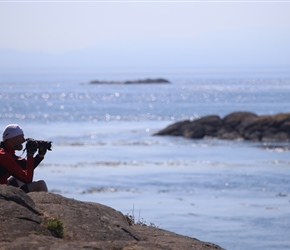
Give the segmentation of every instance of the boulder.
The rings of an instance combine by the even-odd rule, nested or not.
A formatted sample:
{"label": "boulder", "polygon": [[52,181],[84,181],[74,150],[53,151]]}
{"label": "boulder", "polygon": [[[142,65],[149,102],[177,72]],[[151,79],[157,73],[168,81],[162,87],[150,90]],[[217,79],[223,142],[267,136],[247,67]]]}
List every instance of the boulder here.
{"label": "boulder", "polygon": [[83,202],[63,197],[63,196],[47,192],[38,192],[26,194],[21,190],[12,186],[0,185],[0,204],[1,208],[0,213],[0,249],[3,250],[9,249],[13,250],[44,249],[65,249],[69,250],[78,249],[154,249],[185,249],[183,250],[195,249],[199,250],[204,249],[223,249],[215,244],[200,241],[196,239],[180,235],[151,226],[147,226],[139,223],[133,223],[129,216],[126,216],[112,208],[98,203],[87,202]]}
{"label": "boulder", "polygon": [[244,135],[243,137],[244,132],[247,128],[249,126],[254,122],[258,116],[255,114],[251,112],[235,112],[225,116],[222,120],[222,127],[218,133],[216,138],[223,139],[243,139]]}
{"label": "boulder", "polygon": [[219,116],[212,115],[210,116],[203,117],[192,122],[188,120],[183,121],[175,123],[171,125],[157,133],[154,135],[165,135],[182,136],[188,138],[193,138],[198,139],[203,138],[208,135],[212,135],[210,136],[216,135],[220,128],[222,124],[222,121]]}
{"label": "boulder", "polygon": [[161,135],[182,136],[187,138],[200,139],[209,137],[213,138],[234,140],[239,139],[255,141],[290,141],[290,113],[283,113],[270,116],[270,115],[259,116],[251,112],[234,112],[221,119],[218,115],[212,115],[206,116],[192,121],[186,120],[175,123],[156,133],[153,135]]}

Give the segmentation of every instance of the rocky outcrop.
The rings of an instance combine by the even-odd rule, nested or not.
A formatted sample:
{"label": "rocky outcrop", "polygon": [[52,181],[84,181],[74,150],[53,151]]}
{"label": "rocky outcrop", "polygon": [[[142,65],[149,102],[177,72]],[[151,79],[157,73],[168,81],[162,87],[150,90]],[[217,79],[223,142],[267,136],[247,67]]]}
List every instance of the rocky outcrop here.
{"label": "rocky outcrop", "polygon": [[83,249],[113,249],[117,250],[122,249],[161,249],[159,250],[180,249],[186,250],[193,249],[200,250],[205,249],[210,250],[217,249],[215,250],[223,249],[218,246],[211,243],[203,242],[193,238],[183,236],[154,227],[140,224],[133,224],[131,218],[111,208],[97,203],[81,202],[73,199],[69,199],[56,194],[43,192],[38,192],[27,194],[20,189],[4,185],[0,185],[0,250],[13,249],[13,250],[44,249],[60,249],[64,250]]}
{"label": "rocky outcrop", "polygon": [[234,140],[239,139],[255,141],[290,141],[290,113],[283,113],[270,116],[270,115],[259,116],[250,112],[234,112],[222,118],[216,115],[209,115],[193,121],[186,120],[175,123],[156,133],[153,135],[162,135],[181,136],[194,139],[211,138],[225,139]]}
{"label": "rocky outcrop", "polygon": [[90,84],[158,84],[171,83],[167,80],[162,78],[158,78],[154,79],[149,78],[147,79],[139,79],[135,80],[119,81],[111,81],[95,80],[90,82]]}

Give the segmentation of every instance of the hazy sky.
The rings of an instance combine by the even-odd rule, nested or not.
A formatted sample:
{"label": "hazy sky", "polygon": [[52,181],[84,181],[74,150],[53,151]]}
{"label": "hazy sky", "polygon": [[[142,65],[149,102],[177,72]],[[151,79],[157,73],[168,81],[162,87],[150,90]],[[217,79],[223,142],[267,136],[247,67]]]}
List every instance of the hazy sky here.
{"label": "hazy sky", "polygon": [[261,1],[183,1],[163,1],[61,1],[0,1],[0,51],[2,55],[0,59],[0,66],[19,64],[26,62],[32,65],[39,63],[44,65],[56,64],[71,65],[79,63],[90,65],[111,65],[128,64],[178,66],[219,65],[290,65],[290,2],[275,1],[271,2]]}

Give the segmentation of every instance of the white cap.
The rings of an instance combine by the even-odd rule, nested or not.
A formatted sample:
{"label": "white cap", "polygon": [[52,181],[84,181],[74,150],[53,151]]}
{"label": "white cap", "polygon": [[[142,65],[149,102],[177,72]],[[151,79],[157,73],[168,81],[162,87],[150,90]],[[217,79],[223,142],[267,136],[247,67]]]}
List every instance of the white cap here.
{"label": "white cap", "polygon": [[3,132],[2,139],[4,142],[7,138],[8,139],[24,134],[23,131],[19,125],[15,124],[10,124],[6,126]]}

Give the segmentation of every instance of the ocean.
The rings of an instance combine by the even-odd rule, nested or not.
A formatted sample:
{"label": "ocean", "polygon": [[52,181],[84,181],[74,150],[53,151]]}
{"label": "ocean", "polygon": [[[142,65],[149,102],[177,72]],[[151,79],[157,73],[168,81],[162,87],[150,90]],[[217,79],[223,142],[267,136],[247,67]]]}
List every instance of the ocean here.
{"label": "ocean", "polygon": [[[35,172],[35,179],[44,179],[47,183],[49,191],[71,198],[83,201],[97,202],[111,207],[125,214],[134,216],[136,221],[217,244],[226,249],[240,250],[250,249],[287,250],[290,245],[290,142],[266,143],[210,139],[196,140],[167,136],[153,136],[154,133],[175,122],[187,119],[191,120],[207,115],[215,114],[222,117],[234,111],[249,111],[261,115],[269,115],[290,112],[290,72],[286,70],[251,70],[161,69],[41,69],[22,70],[0,70],[0,119],[2,128],[11,123],[18,123],[23,129],[27,138],[52,141],[52,151],[48,152],[44,160]],[[170,80],[171,84],[142,84],[138,85],[106,84],[88,84],[93,80],[127,80],[160,77]],[[26,156],[22,151],[18,154]]]}

